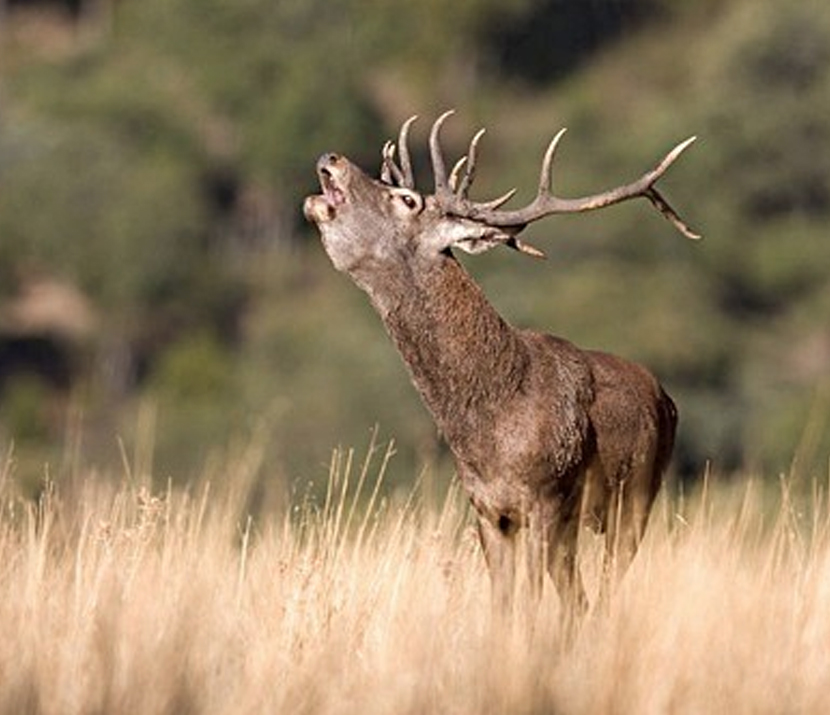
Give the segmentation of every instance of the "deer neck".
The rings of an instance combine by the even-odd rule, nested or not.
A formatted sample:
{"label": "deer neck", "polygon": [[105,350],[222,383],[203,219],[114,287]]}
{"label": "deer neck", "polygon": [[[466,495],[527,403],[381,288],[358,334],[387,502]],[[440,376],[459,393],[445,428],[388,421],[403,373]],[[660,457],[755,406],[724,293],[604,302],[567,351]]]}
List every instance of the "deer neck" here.
{"label": "deer neck", "polygon": [[386,275],[383,280],[364,287],[381,317],[390,336],[408,367],[414,383],[450,445],[455,448],[472,434],[481,434],[497,413],[499,407],[519,390],[528,366],[526,349],[515,330],[502,318],[488,301],[479,287],[453,256],[442,253],[437,264],[433,261],[424,266],[409,262]]}

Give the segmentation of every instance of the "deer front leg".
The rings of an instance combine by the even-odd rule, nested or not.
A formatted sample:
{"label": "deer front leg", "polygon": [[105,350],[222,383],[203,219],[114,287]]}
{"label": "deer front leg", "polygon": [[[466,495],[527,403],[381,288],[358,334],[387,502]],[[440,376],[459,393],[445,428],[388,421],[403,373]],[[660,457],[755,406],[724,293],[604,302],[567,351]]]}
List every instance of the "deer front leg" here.
{"label": "deer front leg", "polygon": [[501,520],[494,523],[483,515],[478,516],[478,532],[491,580],[491,601],[495,618],[502,622],[508,622],[512,617],[515,588],[516,555],[515,530]]}
{"label": "deer front leg", "polygon": [[549,526],[549,521],[541,504],[537,503],[528,514],[526,546],[527,568],[527,576],[530,593],[531,606],[535,610],[540,602],[543,594],[544,578],[549,560],[548,548],[550,543]]}
{"label": "deer front leg", "polygon": [[559,595],[566,620],[572,623],[577,622],[588,608],[588,603],[578,566],[577,558],[579,518],[569,510],[565,513],[560,512],[550,515],[547,524],[547,561],[548,571]]}

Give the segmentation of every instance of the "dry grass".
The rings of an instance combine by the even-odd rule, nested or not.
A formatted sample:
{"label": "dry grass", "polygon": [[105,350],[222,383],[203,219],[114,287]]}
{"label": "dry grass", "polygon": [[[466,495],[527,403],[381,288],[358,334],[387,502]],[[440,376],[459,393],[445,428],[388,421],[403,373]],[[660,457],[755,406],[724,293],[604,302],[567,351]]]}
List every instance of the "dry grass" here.
{"label": "dry grass", "polygon": [[[91,477],[71,494],[48,491],[36,505],[17,498],[9,470],[0,473],[0,713],[432,713],[646,713],[827,712],[830,704],[830,523],[823,494],[815,494],[805,515],[799,515],[784,492],[775,518],[765,524],[756,488],[698,498],[686,506],[661,502],[640,557],[606,610],[592,612],[571,643],[564,642],[557,620],[557,599],[550,592],[536,621],[505,634],[489,627],[488,581],[461,496],[452,493],[440,512],[416,505],[365,504],[378,470],[368,474],[359,506],[343,472],[335,469],[326,506],[251,525],[244,516],[245,495],[214,487],[155,494],[129,483],[115,489]],[[596,559],[596,545],[587,541],[586,571]]]}

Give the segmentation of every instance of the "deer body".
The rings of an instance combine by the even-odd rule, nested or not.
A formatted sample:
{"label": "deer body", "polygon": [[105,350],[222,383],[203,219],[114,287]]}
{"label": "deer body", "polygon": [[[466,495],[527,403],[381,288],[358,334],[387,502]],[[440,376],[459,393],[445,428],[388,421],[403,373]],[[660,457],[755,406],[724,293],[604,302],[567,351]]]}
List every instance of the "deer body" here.
{"label": "deer body", "polygon": [[[585,609],[586,600],[576,562],[579,524],[585,522],[606,534],[606,569],[623,571],[635,553],[673,447],[676,413],[673,403],[647,369],[608,354],[582,350],[560,338],[508,325],[451,252],[454,246],[477,252],[502,243],[535,254],[515,238],[524,224],[496,226],[498,215],[481,219],[475,214],[493,205],[476,205],[462,217],[455,214],[440,191],[444,166],[436,137],[441,120],[434,125],[431,146],[437,186],[435,196],[422,196],[413,190],[404,125],[399,145],[402,168],[393,163],[390,150],[384,151],[385,171],[399,178],[397,184],[372,180],[346,158],[328,153],[317,163],[324,195],[307,198],[304,213],[318,224],[325,247],[336,268],[347,273],[369,296],[406,365],[415,385],[453,454],[459,476],[477,513],[481,541],[493,582],[494,602],[501,611],[509,609],[514,592],[516,537],[520,529],[528,529],[530,575],[534,590],[540,591],[545,566],[565,603],[577,613]],[[470,185],[477,136],[468,155],[468,173],[461,180]],[[659,194],[658,199],[677,218]]]}

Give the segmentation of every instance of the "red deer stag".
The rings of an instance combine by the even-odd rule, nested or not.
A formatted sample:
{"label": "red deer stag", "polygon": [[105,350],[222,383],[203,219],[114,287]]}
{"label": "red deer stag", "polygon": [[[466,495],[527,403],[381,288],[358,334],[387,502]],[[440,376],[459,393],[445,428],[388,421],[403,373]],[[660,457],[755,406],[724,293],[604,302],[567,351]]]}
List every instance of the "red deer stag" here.
{"label": "red deer stag", "polygon": [[680,143],[653,169],[634,182],[596,195],[573,199],[558,198],[550,189],[553,158],[564,129],[552,140],[544,156],[537,196],[526,208],[502,209],[514,191],[490,202],[476,203],[467,197],[475,174],[477,149],[484,130],[474,136],[465,155],[448,174],[439,140],[440,127],[453,112],[446,112],[432,126],[429,142],[435,188],[431,196],[416,191],[407,136],[415,116],[402,125],[397,145],[387,141],[382,153],[381,180],[373,180],[344,156],[327,152],[316,163],[322,194],[306,198],[303,213],[317,225],[331,262],[367,293],[410,372],[413,381],[453,453],[459,477],[477,513],[480,539],[491,576],[494,606],[509,613],[514,595],[517,532],[526,527],[532,592],[540,594],[545,565],[567,610],[576,616],[588,606],[576,560],[579,524],[584,521],[606,534],[605,568],[622,574],[636,552],[673,446],[677,416],[673,402],[646,368],[609,354],[580,349],[562,338],[512,327],[501,317],[451,252],[454,247],[474,254],[502,245],[536,256],[543,254],[517,237],[528,224],[551,214],[583,212],[644,196],[687,237],[696,238],[654,186],[656,182],[695,138]]}

